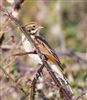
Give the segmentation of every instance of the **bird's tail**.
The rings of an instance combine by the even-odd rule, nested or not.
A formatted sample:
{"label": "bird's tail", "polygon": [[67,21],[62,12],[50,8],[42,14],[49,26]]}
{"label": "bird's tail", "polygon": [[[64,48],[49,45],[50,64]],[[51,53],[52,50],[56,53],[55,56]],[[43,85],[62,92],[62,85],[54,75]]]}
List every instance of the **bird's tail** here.
{"label": "bird's tail", "polygon": [[73,93],[69,83],[65,76],[64,75],[61,71],[60,68],[58,69],[57,65],[50,65],[52,70],[54,73],[56,77],[60,82],[61,86],[63,86],[63,88],[67,88],[70,92],[71,93]]}

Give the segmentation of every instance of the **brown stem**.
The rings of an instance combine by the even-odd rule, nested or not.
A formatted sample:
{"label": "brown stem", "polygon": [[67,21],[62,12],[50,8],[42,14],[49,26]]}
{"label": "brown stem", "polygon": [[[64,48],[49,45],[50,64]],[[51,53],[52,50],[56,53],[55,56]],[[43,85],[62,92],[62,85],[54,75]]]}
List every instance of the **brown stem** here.
{"label": "brown stem", "polygon": [[17,53],[11,55],[13,56],[21,56],[29,54],[37,54],[34,52],[26,52],[22,53]]}

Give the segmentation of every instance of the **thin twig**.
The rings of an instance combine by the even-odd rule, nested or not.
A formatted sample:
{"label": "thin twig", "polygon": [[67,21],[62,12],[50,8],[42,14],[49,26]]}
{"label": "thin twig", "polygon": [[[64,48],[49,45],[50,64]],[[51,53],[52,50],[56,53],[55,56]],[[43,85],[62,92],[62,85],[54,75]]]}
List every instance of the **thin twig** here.
{"label": "thin twig", "polygon": [[79,63],[83,64],[87,64],[87,60],[82,58],[85,57],[87,55],[86,51],[84,54],[81,55],[85,55],[80,57],[79,54],[82,54],[80,52],[76,52],[73,50],[67,50],[63,52],[57,52],[58,56],[66,56],[70,57]]}
{"label": "thin twig", "polygon": [[[6,76],[15,83],[17,82],[6,72],[4,68],[0,66],[0,67]],[[19,91],[20,89],[25,95],[26,93],[26,92],[21,90],[21,88],[22,87],[18,84],[15,85],[18,87]]]}
{"label": "thin twig", "polygon": [[82,97],[87,94],[87,89],[83,91],[76,99],[77,100],[78,100]]}
{"label": "thin twig", "polygon": [[29,54],[35,54],[35,52],[23,52],[21,53],[17,53],[11,55],[13,56],[21,56]]}
{"label": "thin twig", "polygon": [[[57,55],[60,56],[66,56],[70,57],[79,63],[83,64],[87,64],[87,60],[83,59],[83,57],[87,55],[87,53],[82,54],[83,56],[80,57],[79,54],[81,54],[80,52],[70,51],[72,50],[67,50],[63,52],[57,52]],[[1,47],[0,45],[0,49],[5,52],[6,52],[12,49],[12,46],[8,45],[2,45]],[[17,54],[13,54],[14,56],[18,55],[17,56],[27,55],[29,53],[28,52],[24,53],[23,54],[21,53]],[[73,52],[73,53],[72,54],[72,52]]]}
{"label": "thin twig", "polygon": [[31,92],[30,99],[31,100],[35,100],[35,96],[36,90],[35,92],[36,86],[36,84],[39,77],[41,77],[41,74],[44,67],[44,64],[42,65],[41,66],[38,70],[32,82]]}
{"label": "thin twig", "polygon": [[[44,67],[44,65],[41,65],[41,66],[37,71],[33,80],[31,84],[31,89],[30,96],[30,100],[35,100],[35,96],[36,92],[35,90],[36,88],[36,84],[39,77],[41,77],[41,74]],[[27,98],[29,94],[28,92],[23,98],[22,96],[22,100],[27,99]]]}

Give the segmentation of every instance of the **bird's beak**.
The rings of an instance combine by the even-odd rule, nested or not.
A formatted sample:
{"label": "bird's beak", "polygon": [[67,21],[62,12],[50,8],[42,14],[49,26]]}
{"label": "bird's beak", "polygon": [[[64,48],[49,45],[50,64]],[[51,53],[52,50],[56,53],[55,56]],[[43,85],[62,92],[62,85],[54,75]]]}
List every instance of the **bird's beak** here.
{"label": "bird's beak", "polygon": [[39,29],[39,31],[43,28],[45,27],[40,26],[37,28],[37,32]]}
{"label": "bird's beak", "polygon": [[40,25],[39,29],[45,28],[41,26]]}

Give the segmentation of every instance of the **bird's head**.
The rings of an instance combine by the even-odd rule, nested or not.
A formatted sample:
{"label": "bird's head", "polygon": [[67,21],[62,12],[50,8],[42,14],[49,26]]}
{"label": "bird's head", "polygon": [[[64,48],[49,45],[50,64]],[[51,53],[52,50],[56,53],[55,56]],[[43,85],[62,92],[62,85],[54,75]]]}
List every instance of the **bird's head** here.
{"label": "bird's head", "polygon": [[30,35],[34,35],[38,33],[39,33],[39,32],[43,27],[37,23],[33,22],[32,23],[25,25],[24,28],[28,31]]}

